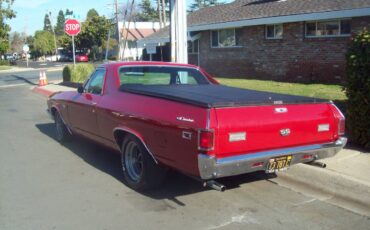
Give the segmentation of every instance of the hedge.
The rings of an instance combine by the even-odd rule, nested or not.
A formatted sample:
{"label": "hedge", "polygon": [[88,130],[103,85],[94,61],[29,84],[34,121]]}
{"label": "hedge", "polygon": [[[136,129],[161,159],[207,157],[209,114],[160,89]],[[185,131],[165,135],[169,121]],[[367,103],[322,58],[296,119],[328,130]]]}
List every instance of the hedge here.
{"label": "hedge", "polygon": [[66,65],[63,70],[63,81],[66,82],[70,82],[83,83],[92,73],[95,69],[94,65],[92,64],[86,63],[88,64],[83,63],[79,64],[76,64],[75,68],[74,65],[70,64],[71,65]]}
{"label": "hedge", "polygon": [[7,60],[0,60],[0,66],[9,66],[10,64],[11,63]]}
{"label": "hedge", "polygon": [[346,56],[347,64],[347,79],[345,87],[345,91],[348,98],[346,119],[350,140],[354,143],[370,149],[370,34],[368,30],[364,30],[354,37],[349,45]]}

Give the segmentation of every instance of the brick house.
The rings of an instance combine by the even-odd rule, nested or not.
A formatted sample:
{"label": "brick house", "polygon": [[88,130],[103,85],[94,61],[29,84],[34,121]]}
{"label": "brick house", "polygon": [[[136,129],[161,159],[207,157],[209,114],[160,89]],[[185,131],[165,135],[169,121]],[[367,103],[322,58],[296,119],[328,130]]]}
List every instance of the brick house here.
{"label": "brick house", "polygon": [[[365,27],[370,28],[370,0],[237,0],[228,4],[204,8],[188,15],[188,41],[189,62],[200,66],[213,75],[240,78],[238,77],[306,82],[315,82],[338,83],[343,82],[345,74],[345,55],[351,35]],[[140,41],[141,45],[154,43],[168,49],[169,31],[167,27]],[[166,60],[169,55],[165,52],[165,59],[162,51],[162,56],[157,55],[156,60]]]}

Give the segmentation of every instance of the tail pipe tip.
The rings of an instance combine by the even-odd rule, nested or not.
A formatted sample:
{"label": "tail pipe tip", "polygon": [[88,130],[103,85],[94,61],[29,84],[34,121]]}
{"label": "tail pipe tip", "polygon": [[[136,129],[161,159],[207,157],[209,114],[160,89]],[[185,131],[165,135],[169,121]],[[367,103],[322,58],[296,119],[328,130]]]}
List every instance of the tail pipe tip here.
{"label": "tail pipe tip", "polygon": [[203,184],[204,187],[208,186],[209,187],[218,191],[223,192],[227,189],[226,188],[223,184],[217,183],[219,182],[212,180],[208,180],[210,181],[205,181]]}
{"label": "tail pipe tip", "polygon": [[309,164],[310,165],[320,167],[322,168],[326,168],[326,164],[322,162],[314,161],[307,164]]}

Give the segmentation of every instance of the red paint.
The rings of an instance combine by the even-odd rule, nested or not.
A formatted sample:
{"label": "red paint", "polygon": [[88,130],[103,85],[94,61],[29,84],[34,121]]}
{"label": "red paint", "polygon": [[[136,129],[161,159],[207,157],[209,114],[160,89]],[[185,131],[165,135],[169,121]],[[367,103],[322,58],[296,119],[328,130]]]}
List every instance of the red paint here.
{"label": "red paint", "polygon": [[[114,129],[129,131],[139,137],[153,154],[159,163],[194,176],[199,176],[197,155],[201,152],[212,155],[218,158],[252,152],[333,141],[338,138],[338,112],[329,104],[251,106],[230,108],[214,108],[208,109],[195,106],[153,97],[145,96],[119,91],[118,68],[122,66],[153,65],[200,68],[196,66],[180,64],[156,62],[119,62],[101,65],[106,71],[102,95],[73,92],[58,93],[51,97],[48,102],[49,108],[54,107],[60,111],[64,120],[73,132],[80,134],[106,146],[119,150],[121,143],[116,143]],[[246,132],[246,140],[230,142],[230,133],[239,133]],[[319,124],[329,124],[331,131],[321,132],[317,131]],[[275,113],[277,107],[286,107],[288,112],[284,113]],[[289,136],[281,136],[281,130],[289,128],[291,132]],[[176,119],[183,116],[191,118],[194,122],[186,122]],[[207,151],[197,149],[199,145],[213,150]],[[191,136],[190,140],[182,137],[184,132]],[[210,81],[216,83],[210,75],[206,74]],[[212,132],[201,132],[201,130],[212,130]],[[260,167],[259,161],[254,167]]]}

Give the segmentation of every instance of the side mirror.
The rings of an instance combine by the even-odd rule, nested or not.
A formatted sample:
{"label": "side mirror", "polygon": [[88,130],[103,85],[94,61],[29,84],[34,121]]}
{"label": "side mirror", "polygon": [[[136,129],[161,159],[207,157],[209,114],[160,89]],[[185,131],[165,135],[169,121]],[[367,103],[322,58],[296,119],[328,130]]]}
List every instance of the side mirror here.
{"label": "side mirror", "polygon": [[77,89],[77,92],[81,94],[84,92],[84,88],[81,86],[80,85]]}

